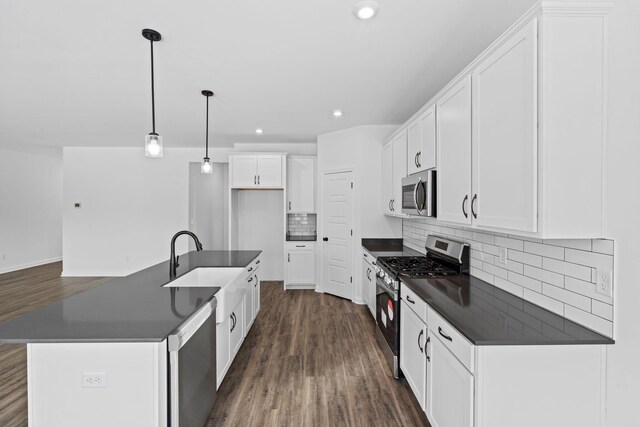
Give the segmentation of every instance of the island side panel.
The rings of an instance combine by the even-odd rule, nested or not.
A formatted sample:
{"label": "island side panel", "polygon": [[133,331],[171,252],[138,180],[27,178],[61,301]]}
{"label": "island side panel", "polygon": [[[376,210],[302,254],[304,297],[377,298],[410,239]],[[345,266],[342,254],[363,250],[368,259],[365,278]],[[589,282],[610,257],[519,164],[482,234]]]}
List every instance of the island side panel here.
{"label": "island side panel", "polygon": [[30,427],[50,426],[83,427],[88,425],[109,427],[119,425],[154,426],[167,427],[167,350],[166,341],[155,343],[32,343],[27,345],[28,377],[28,406]]}
{"label": "island side panel", "polygon": [[476,427],[511,427],[568,426],[597,427],[603,425],[605,372],[604,363],[606,356],[605,346],[597,345],[543,345],[539,346],[484,346],[476,347],[477,366],[476,371]]}

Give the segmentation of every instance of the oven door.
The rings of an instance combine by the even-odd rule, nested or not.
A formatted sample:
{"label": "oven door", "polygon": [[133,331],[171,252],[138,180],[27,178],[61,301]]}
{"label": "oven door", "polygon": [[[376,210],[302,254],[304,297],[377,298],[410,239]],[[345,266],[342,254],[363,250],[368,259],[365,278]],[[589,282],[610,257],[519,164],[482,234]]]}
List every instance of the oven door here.
{"label": "oven door", "polygon": [[377,326],[393,356],[397,357],[399,348],[399,329],[400,325],[399,312],[399,306],[400,302],[398,296],[398,291],[389,286],[384,283],[382,278],[377,277],[376,282],[376,318]]}

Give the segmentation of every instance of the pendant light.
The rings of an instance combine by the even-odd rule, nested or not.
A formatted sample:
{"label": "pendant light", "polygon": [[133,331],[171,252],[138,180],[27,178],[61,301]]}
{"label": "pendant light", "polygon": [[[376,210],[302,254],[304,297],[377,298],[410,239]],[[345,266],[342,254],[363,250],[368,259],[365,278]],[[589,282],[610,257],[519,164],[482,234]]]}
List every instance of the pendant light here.
{"label": "pendant light", "polygon": [[142,34],[144,38],[150,41],[151,55],[151,84],[152,106],[152,132],[145,137],[145,156],[150,157],[159,158],[163,157],[163,148],[162,137],[155,131],[155,104],[154,81],[154,66],[153,43],[161,40],[161,34],[155,30],[149,29],[143,29]]}
{"label": "pendant light", "polygon": [[206,97],[206,130],[205,145],[205,156],[203,159],[201,166],[201,172],[204,174],[212,174],[212,165],[208,156],[208,145],[209,123],[209,98],[215,94],[209,90],[204,90],[200,93]]}

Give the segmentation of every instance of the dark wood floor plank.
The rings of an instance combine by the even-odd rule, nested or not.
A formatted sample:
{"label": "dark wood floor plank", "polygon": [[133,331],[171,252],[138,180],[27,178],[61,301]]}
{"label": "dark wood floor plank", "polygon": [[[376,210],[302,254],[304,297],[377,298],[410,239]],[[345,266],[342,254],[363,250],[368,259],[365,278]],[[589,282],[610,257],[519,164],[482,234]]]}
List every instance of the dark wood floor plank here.
{"label": "dark wood floor plank", "polygon": [[261,310],[218,392],[217,401],[211,413],[208,426],[429,426],[427,420],[405,381],[398,381],[393,378],[375,338],[375,326],[367,308],[333,296],[304,290],[284,291],[281,282],[261,282]]}

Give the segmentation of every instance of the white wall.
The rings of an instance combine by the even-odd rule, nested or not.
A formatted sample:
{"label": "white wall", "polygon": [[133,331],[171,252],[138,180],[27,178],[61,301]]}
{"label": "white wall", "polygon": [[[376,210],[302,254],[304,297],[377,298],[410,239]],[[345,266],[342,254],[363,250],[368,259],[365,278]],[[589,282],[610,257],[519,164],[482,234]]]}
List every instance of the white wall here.
{"label": "white wall", "polygon": [[640,198],[637,187],[640,180],[640,3],[636,0],[618,0],[615,4],[610,19],[609,57],[610,61],[609,76],[608,166],[607,235],[615,240],[615,253],[614,288],[616,304],[614,310],[614,336],[616,344],[607,348],[607,427],[640,425],[640,413],[637,408],[640,395],[640,287],[638,281],[638,264],[640,260]]}
{"label": "white wall", "polygon": [[0,148],[0,273],[11,271],[60,260],[62,255],[62,152],[60,148],[34,147],[29,149],[15,148]]}
{"label": "white wall", "polygon": [[[353,251],[354,275],[354,284],[355,290],[354,301],[362,303],[361,263],[361,238],[369,238],[402,237],[402,219],[385,217],[382,212],[382,194],[381,190],[382,180],[381,168],[382,162],[382,149],[387,137],[398,127],[394,125],[382,125],[380,126],[360,126],[319,136],[317,160],[318,168],[318,196],[322,194],[321,185],[323,172],[339,169],[351,168],[355,170],[356,191],[357,195]],[[322,234],[322,212],[320,199],[318,205],[318,231],[320,238]],[[322,283],[318,289],[322,291]],[[319,262],[319,269],[323,268]],[[318,260],[322,259],[320,253]]]}
{"label": "white wall", "polygon": [[[65,147],[64,152],[63,234],[63,276],[115,276],[126,275],[167,259],[170,251],[170,239],[176,231],[188,229],[189,201],[189,162],[199,162],[203,155],[203,149],[183,148],[165,148],[165,156],[161,159],[145,158],[142,148],[83,148]],[[214,162],[228,161],[228,157],[223,150],[210,150],[210,156]],[[177,253],[187,252],[187,237],[182,236],[177,243]],[[81,208],[74,208],[75,201],[81,203]]]}
{"label": "white wall", "polygon": [[[228,164],[224,163],[216,164],[211,174],[201,174],[201,163],[190,163],[189,168],[189,230],[196,234],[206,250],[222,250],[228,247],[228,173]],[[188,239],[189,250],[195,250],[195,243],[192,239]]]}

